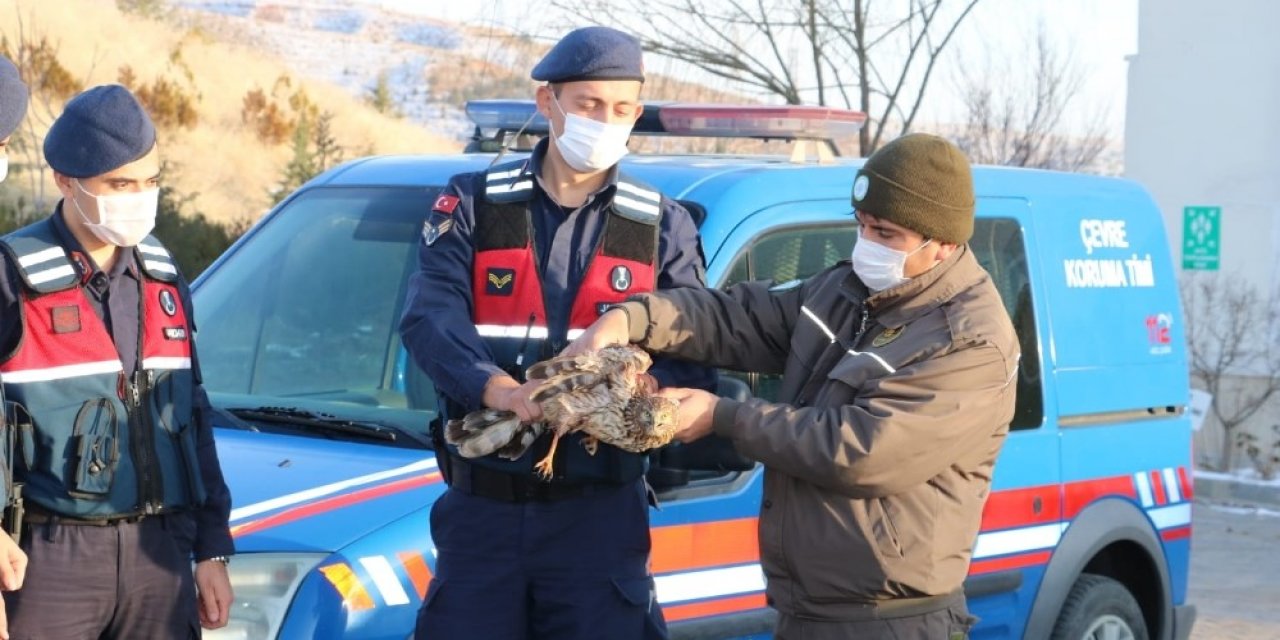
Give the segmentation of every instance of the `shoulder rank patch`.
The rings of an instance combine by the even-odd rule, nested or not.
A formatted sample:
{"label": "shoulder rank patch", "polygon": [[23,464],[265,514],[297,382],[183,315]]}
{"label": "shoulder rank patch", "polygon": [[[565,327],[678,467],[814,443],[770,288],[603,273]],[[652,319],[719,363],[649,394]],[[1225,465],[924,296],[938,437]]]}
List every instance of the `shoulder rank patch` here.
{"label": "shoulder rank patch", "polygon": [[423,234],[424,241],[427,246],[432,246],[437,240],[451,229],[453,225],[453,219],[449,217],[439,216],[433,216],[424,223]]}
{"label": "shoulder rank patch", "polygon": [[434,202],[432,210],[445,215],[452,215],[460,201],[460,197],[445,193],[441,193]]}
{"label": "shoulder rank patch", "polygon": [[889,344],[901,336],[904,331],[905,327],[900,327],[896,328],[889,328],[880,333],[872,342],[872,347],[880,347]]}

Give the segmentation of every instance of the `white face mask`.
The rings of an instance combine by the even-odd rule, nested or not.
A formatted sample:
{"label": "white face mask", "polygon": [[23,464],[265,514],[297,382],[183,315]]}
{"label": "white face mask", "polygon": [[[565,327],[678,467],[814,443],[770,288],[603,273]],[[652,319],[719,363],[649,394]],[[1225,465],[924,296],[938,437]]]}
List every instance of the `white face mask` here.
{"label": "white face mask", "polygon": [[879,292],[904,283],[909,280],[904,274],[906,261],[912,255],[929,244],[933,240],[929,239],[911,252],[899,251],[865,238],[858,238],[852,252],[852,268],[865,285],[873,292]]}
{"label": "white face mask", "polygon": [[139,192],[108,195],[95,195],[85,190],[78,180],[74,180],[78,189],[86,195],[96,200],[99,223],[91,222],[76,199],[72,197],[72,202],[78,211],[85,225],[95,237],[104,242],[119,247],[131,247],[136,245],[148,235],[154,227],[158,207],[159,189],[153,189]]}
{"label": "white face mask", "polygon": [[7,176],[9,167],[9,163],[8,156],[7,155],[3,156],[0,156],[0,182],[3,182]]}
{"label": "white face mask", "polygon": [[564,118],[563,133],[556,135],[553,126],[551,130],[552,138],[564,159],[569,166],[582,173],[593,173],[607,169],[615,165],[629,152],[626,145],[632,129],[632,125],[608,124],[574,114],[567,114],[560,105],[557,98],[553,98],[552,102]]}

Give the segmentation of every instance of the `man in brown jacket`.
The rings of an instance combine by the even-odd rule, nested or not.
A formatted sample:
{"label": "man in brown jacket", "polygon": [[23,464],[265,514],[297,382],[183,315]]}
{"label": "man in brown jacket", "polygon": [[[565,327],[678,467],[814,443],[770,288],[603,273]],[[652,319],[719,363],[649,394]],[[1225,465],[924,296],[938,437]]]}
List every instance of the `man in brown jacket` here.
{"label": "man in brown jacket", "polygon": [[678,389],[664,392],[680,400],[681,440],[690,442],[713,432],[732,439],[737,449],[766,466],[759,534],[769,604],[779,612],[777,637],[816,640],[841,638],[947,640],[965,637],[974,620],[967,612],[962,589],[996,460],[1013,414],[1018,347],[1015,333],[994,284],[966,244],[972,234],[975,202],[969,162],[953,144],[935,136],[914,133],[891,142],[871,156],[855,177],[852,200],[861,230],[851,258],[799,284],[742,283],[723,291],[678,289],[636,297],[606,313],[570,349],[571,353],[629,340],[655,352],[733,369],[783,374],[780,402],[727,400],[702,391]]}

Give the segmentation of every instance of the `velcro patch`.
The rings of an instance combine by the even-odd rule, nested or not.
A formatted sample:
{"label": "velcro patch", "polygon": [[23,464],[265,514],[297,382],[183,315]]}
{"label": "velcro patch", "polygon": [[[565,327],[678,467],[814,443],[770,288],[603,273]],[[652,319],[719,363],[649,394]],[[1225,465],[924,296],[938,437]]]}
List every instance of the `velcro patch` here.
{"label": "velcro patch", "polygon": [[73,305],[55,307],[51,309],[51,314],[52,328],[55,334],[61,334],[77,332],[82,329],[80,318],[79,307]]}
{"label": "velcro patch", "polygon": [[163,331],[165,339],[170,340],[183,341],[187,339],[187,330],[183,327],[165,327]]}
{"label": "velcro patch", "polygon": [[450,194],[442,193],[437,197],[432,210],[449,216],[453,213],[460,201],[459,197]]}

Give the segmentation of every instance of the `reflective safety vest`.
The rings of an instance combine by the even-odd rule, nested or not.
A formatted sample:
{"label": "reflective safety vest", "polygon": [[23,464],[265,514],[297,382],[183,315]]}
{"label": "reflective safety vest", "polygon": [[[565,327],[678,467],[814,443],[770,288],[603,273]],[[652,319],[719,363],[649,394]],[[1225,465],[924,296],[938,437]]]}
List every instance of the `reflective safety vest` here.
{"label": "reflective safety vest", "polygon": [[[485,175],[485,196],[475,198],[475,215],[473,273],[473,318],[477,331],[490,347],[496,363],[522,381],[524,370],[536,362],[551,356],[591,325],[606,308],[635,294],[653,291],[656,287],[662,198],[657,191],[620,174],[600,235],[575,294],[565,335],[550,335],[529,204],[533,196],[535,178],[525,159],[493,167]],[[643,473],[644,457],[604,445],[595,456],[588,456],[576,441],[563,443],[558,450],[555,469],[573,481],[627,481]],[[477,463],[517,473],[530,472],[533,461],[545,454],[549,436],[533,446],[530,454],[514,462],[491,456]]]}
{"label": "reflective safety vest", "polygon": [[[141,259],[139,361],[137,372],[126,372],[105,324],[91,305],[81,276],[87,258],[64,250],[49,219],[0,239],[6,259],[22,278],[22,334],[16,350],[0,364],[0,375],[5,397],[13,405],[9,423],[17,429],[18,447],[12,462],[15,480],[24,483],[23,497],[52,512],[75,518],[100,519],[182,510],[202,504],[205,498],[197,451],[190,323],[177,286],[178,271],[169,252],[153,237],[147,237],[135,250]],[[124,252],[119,259],[134,259],[134,252]]]}

